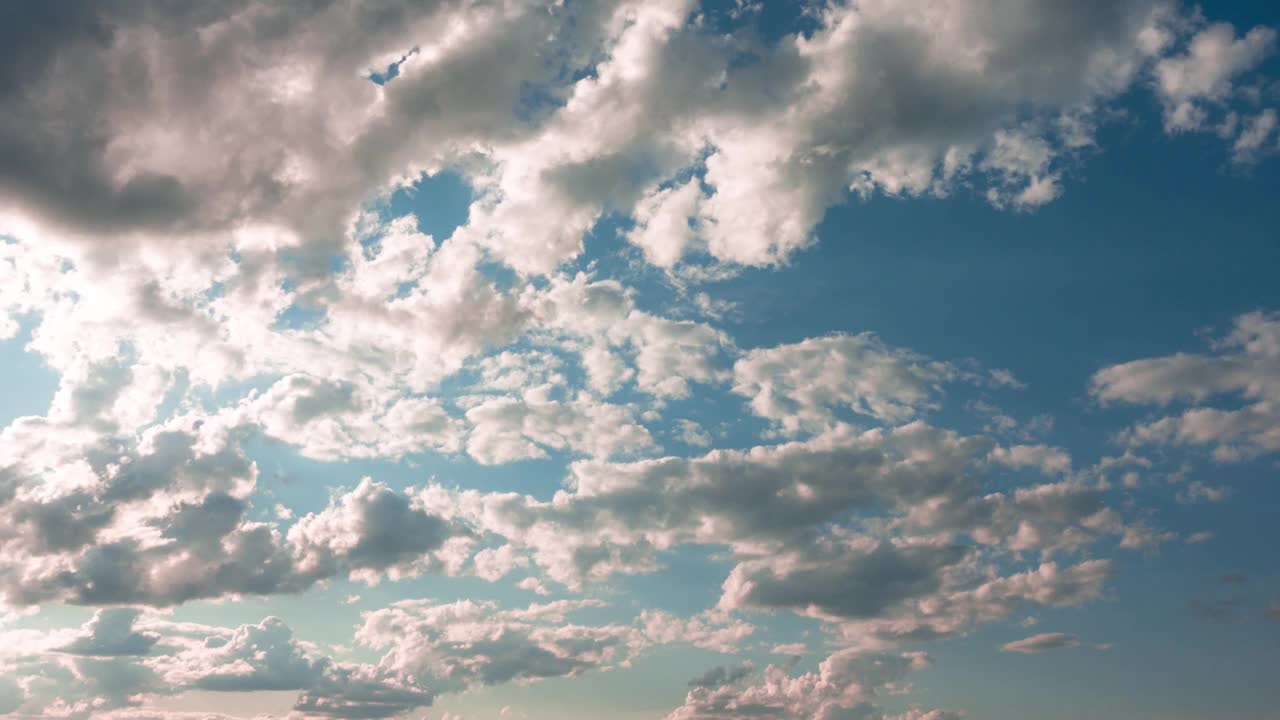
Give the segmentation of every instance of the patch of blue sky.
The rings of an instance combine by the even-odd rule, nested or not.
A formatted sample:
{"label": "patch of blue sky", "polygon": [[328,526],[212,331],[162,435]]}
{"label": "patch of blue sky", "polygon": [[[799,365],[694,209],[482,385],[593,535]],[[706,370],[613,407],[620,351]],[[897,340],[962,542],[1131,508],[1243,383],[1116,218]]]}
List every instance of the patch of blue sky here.
{"label": "patch of blue sky", "polygon": [[414,47],[406,51],[400,58],[393,62],[389,63],[387,67],[381,70],[371,71],[368,74],[368,79],[378,85],[385,85],[399,76],[402,64],[418,52],[418,48]]}
{"label": "patch of blue sky", "polygon": [[432,237],[437,244],[452,236],[455,229],[467,222],[473,194],[470,184],[457,171],[443,170],[432,175],[424,174],[409,186],[397,189],[384,201],[375,203],[385,218],[390,219],[410,214],[416,218],[419,231]]}
{"label": "patch of blue sky", "polygon": [[271,329],[275,331],[314,329],[323,325],[327,317],[327,311],[323,306],[300,303],[294,303],[289,306],[278,315]]}
{"label": "patch of blue sky", "polygon": [[277,373],[266,373],[240,380],[223,382],[215,387],[204,385],[197,385],[190,388],[187,399],[206,412],[213,413],[224,407],[232,406],[253,392],[263,393],[284,376]]}
{"label": "patch of blue sky", "polygon": [[[1083,608],[1033,609],[975,634],[929,645],[937,665],[913,678],[919,693],[915,700],[925,704],[946,696],[978,716],[998,718],[1034,717],[1049,720],[1070,720],[1081,717],[1121,717],[1139,720],[1194,719],[1209,717],[1266,717],[1273,705],[1256,690],[1266,685],[1274,664],[1275,638],[1262,615],[1268,590],[1254,578],[1237,615],[1228,621],[1215,622],[1196,617],[1189,599],[1235,597],[1236,590],[1221,582],[1222,563],[1210,564],[1193,576],[1153,566],[1158,558],[1135,556],[1119,559],[1109,599]],[[999,645],[1046,631],[1075,634],[1083,646],[1030,655],[1000,652]],[[1204,547],[1162,550],[1186,563]],[[1019,621],[1031,614],[1040,620],[1034,627],[1020,627]],[[1099,643],[1114,645],[1108,651],[1089,646]]]}
{"label": "patch of blue sky", "polygon": [[734,564],[729,555],[727,547],[681,546],[673,550],[657,555],[663,569],[658,573],[616,576],[609,581],[610,593],[626,605],[638,611],[645,608],[666,611],[678,616],[692,616],[716,605],[721,593],[720,583],[707,583],[706,578],[727,577]]}
{"label": "patch of blue sky", "polygon": [[38,606],[33,612],[19,613],[9,619],[6,628],[21,629],[38,629],[76,627],[92,618],[95,608],[59,603],[47,603]]}
{"label": "patch of blue sky", "polygon": [[19,331],[12,337],[0,341],[0,369],[3,373],[4,383],[0,384],[0,428],[7,426],[17,417],[43,415],[48,409],[59,384],[59,375],[46,365],[41,356],[26,349],[37,321],[33,316],[18,317]]}
{"label": "patch of blue sky", "polygon": [[770,46],[785,38],[798,34],[808,37],[821,27],[820,14],[824,4],[811,0],[702,0],[698,6],[697,13],[702,16],[706,31],[723,34],[740,33],[749,30],[756,33]]}

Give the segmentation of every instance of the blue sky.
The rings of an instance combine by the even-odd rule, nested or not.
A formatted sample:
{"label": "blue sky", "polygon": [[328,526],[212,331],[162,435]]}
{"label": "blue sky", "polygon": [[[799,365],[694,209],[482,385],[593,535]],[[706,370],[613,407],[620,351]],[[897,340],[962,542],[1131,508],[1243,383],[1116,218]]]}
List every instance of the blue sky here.
{"label": "blue sky", "polygon": [[0,26],[19,29],[0,58],[0,577],[0,717],[135,720],[403,717],[437,720],[728,720],[1269,719],[1279,699],[1270,678],[1280,653],[1280,579],[1274,555],[1280,457],[1280,263],[1275,196],[1280,184],[1280,14],[1270,3],[1030,2],[1012,8],[967,1],[610,3],[341,3],[306,9],[251,3],[194,14],[148,4],[0,10]]}

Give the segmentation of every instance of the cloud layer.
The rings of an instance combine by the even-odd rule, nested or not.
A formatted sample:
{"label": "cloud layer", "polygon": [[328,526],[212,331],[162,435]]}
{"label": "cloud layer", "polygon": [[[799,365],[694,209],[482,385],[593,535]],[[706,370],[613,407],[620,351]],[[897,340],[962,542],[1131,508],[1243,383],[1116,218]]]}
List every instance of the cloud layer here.
{"label": "cloud layer", "polygon": [[[1151,506],[1229,502],[1233,487],[1190,470],[1200,451],[1218,465],[1271,457],[1280,447],[1280,314],[1244,313],[1206,349],[1114,363],[1081,380],[1083,402],[1099,416],[1137,407],[1104,457],[1052,444],[1053,416],[1025,414],[1027,384],[1004,367],[902,347],[871,328],[753,330],[748,302],[718,296],[719,281],[779,271],[816,243],[826,211],[854,199],[973,197],[1000,212],[1034,212],[1085,180],[1106,126],[1141,126],[1139,96],[1163,134],[1212,133],[1233,172],[1264,161],[1277,150],[1276,90],[1264,74],[1277,41],[1271,27],[1235,27],[1165,0],[996,3],[962,0],[796,3],[792,30],[770,33],[755,2],[719,8],[686,0],[226,3],[211,7],[132,0],[0,7],[0,339],[29,353],[58,378],[45,413],[13,418],[0,432],[0,714],[80,718],[189,718],[162,705],[191,694],[292,693],[294,718],[393,718],[461,693],[618,671],[671,646],[725,656],[691,681],[668,720],[952,720],[950,710],[884,708],[931,662],[925,646],[1034,612],[1080,607],[1104,597],[1125,553],[1213,535],[1167,529]],[[401,598],[365,610],[343,644],[308,642],[276,615],[224,626],[175,619],[190,608],[234,608],[244,598],[309,601],[345,583],[390,584]],[[688,612],[623,593],[697,564],[699,609]],[[458,227],[437,230],[432,184],[449,177],[468,188]],[[342,471],[341,483],[302,476],[297,493],[271,476],[281,458]],[[1033,653],[1087,644],[1053,631],[1002,644],[1004,652]],[[498,598],[424,599],[420,587],[487,587]],[[80,627],[44,614],[76,607],[94,615]],[[776,638],[774,624],[810,633]]]}

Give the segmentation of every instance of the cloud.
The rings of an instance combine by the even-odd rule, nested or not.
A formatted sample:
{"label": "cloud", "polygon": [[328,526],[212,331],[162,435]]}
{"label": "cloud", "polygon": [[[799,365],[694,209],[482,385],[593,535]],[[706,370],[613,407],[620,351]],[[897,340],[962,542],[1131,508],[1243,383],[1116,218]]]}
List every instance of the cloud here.
{"label": "cloud", "polygon": [[1001,645],[1000,650],[1006,652],[1029,654],[1040,653],[1058,649],[1080,647],[1080,641],[1076,636],[1064,633],[1042,633]]}
{"label": "cloud", "polygon": [[693,688],[717,688],[729,684],[735,683],[745,678],[755,670],[750,660],[736,666],[716,666],[700,676],[689,681],[689,686]]}
{"label": "cloud", "polygon": [[386,650],[377,664],[341,662],[296,637],[284,620],[274,617],[232,628],[173,622],[160,615],[145,615],[134,610],[102,611],[65,645],[66,631],[20,631],[24,648],[0,655],[0,667],[16,684],[0,687],[7,712],[17,711],[19,717],[60,717],[177,718],[189,716],[148,707],[156,698],[196,691],[227,693],[298,691],[294,712],[301,717],[364,718],[392,717],[432,704],[439,694],[510,682],[526,682],[618,667],[651,645],[683,639],[682,629],[735,628],[735,623],[724,618],[638,617],[636,624],[586,625],[567,622],[567,615],[601,604],[593,601],[564,601],[511,610],[469,601],[440,605],[417,601],[404,601],[365,614],[354,638],[366,648]]}
{"label": "cloud", "polygon": [[1267,108],[1248,119],[1233,144],[1233,160],[1238,164],[1245,164],[1256,161],[1258,156],[1268,151],[1264,144],[1270,139],[1277,126],[1277,115],[1275,109]]}
{"label": "cloud", "polygon": [[[350,492],[336,494],[329,509],[300,517],[286,535],[275,524],[247,518],[258,470],[236,446],[235,432],[208,423],[193,432],[165,426],[148,433],[137,447],[121,455],[116,445],[55,448],[52,456],[19,451],[9,468],[14,493],[0,505],[8,529],[0,534],[0,593],[9,604],[26,605],[54,600],[91,605],[134,603],[166,606],[200,598],[299,592],[326,578],[355,574],[370,580],[385,572],[396,575],[457,566],[467,546],[468,531],[418,508],[409,497],[368,480]],[[48,462],[57,473],[75,467],[79,478],[62,486],[36,481]],[[31,424],[20,421],[3,432],[17,441],[10,448],[32,447],[22,432]],[[87,453],[71,462],[63,453]]]}
{"label": "cloud", "polygon": [[548,457],[545,448],[575,451],[604,458],[647,448],[653,443],[649,430],[638,424],[630,408],[596,401],[585,395],[562,401],[552,398],[553,388],[547,385],[528,387],[518,396],[475,397],[468,402],[466,417],[472,427],[467,440],[467,452],[481,464],[502,464],[525,459]]}
{"label": "cloud", "polygon": [[[1214,343],[1215,354],[1177,354],[1128,362],[1101,369],[1092,378],[1091,392],[1098,401],[1155,404],[1163,407],[1178,401],[1193,404],[1187,410],[1135,425],[1124,435],[1130,445],[1204,445],[1212,448],[1215,459],[1228,462],[1280,450],[1276,409],[1280,404],[1280,315],[1258,311],[1236,317],[1232,331]],[[1236,396],[1241,402],[1230,409],[1207,405],[1204,401],[1223,396]]]}
{"label": "cloud", "polygon": [[1225,501],[1233,493],[1232,488],[1212,486],[1194,480],[1175,496],[1179,503],[1190,504],[1205,502],[1216,503]]}
{"label": "cloud", "polygon": [[1186,544],[1198,544],[1209,541],[1214,537],[1214,533],[1210,531],[1200,531],[1188,535],[1185,539]]}
{"label": "cloud", "polygon": [[[724,582],[719,607],[724,610],[786,610],[834,624],[846,636],[874,646],[949,635],[1004,616],[1025,604],[1075,605],[1100,596],[1111,566],[1107,560],[1090,560],[1066,567],[1047,560],[1050,555],[1134,532],[1106,502],[1104,490],[1070,481],[1020,487],[1008,493],[980,491],[979,479],[991,446],[985,439],[963,437],[916,422],[890,430],[856,431],[842,425],[809,440],[754,447],[747,451],[714,450],[699,458],[666,458],[626,462],[582,461],[572,464],[568,487],[548,502],[513,493],[424,489],[424,506],[471,524],[525,554],[550,578],[576,589],[618,573],[646,573],[658,570],[664,552],[685,544],[728,548],[733,566]],[[1046,562],[1013,572],[997,559],[1008,553],[1036,553]],[[840,522],[853,512],[877,532],[858,533]]]}
{"label": "cloud", "polygon": [[326,669],[327,661],[313,659],[293,638],[292,630],[280,618],[270,617],[255,625],[242,625],[228,636],[217,636],[205,640],[203,647],[192,647],[163,666],[167,680],[176,686],[221,691],[297,690],[313,686]]}
{"label": "cloud", "polygon": [[835,421],[834,410],[847,410],[884,422],[901,422],[935,406],[934,398],[943,382],[955,379],[961,374],[951,365],[930,360],[905,350],[889,347],[871,333],[853,336],[838,335],[809,339],[799,343],[749,351],[734,364],[734,392],[749,398],[753,413],[774,422],[787,434],[827,427]]}
{"label": "cloud", "polygon": [[[751,682],[752,668],[744,665],[734,669],[718,668],[690,683],[691,688],[682,706],[667,715],[667,720],[743,720],[750,718],[829,720],[852,718],[881,720],[891,717],[871,702],[882,692],[891,690],[911,672],[929,666],[929,657],[922,653],[891,654],[883,653],[864,654],[842,651],[827,657],[814,672],[792,675],[788,665],[769,665],[758,682]],[[952,715],[945,714],[930,717],[944,718]]]}
{"label": "cloud", "polygon": [[[1172,132],[1203,129],[1207,122],[1206,104],[1223,103],[1237,90],[1233,82],[1240,74],[1256,67],[1274,48],[1276,33],[1271,28],[1255,27],[1237,39],[1233,26],[1226,23],[1214,23],[1198,31],[1190,40],[1184,53],[1162,59],[1154,67],[1157,91],[1164,105],[1165,127]],[[1249,131],[1240,136],[1244,139]]]}
{"label": "cloud", "polygon": [[[864,333],[739,342],[728,330],[753,322],[706,281],[786,264],[813,244],[825,213],[851,196],[938,197],[970,192],[998,209],[1029,212],[1063,195],[1134,89],[1155,93],[1167,131],[1216,131],[1240,165],[1273,153],[1277,117],[1254,73],[1274,47],[1274,30],[1211,24],[1162,0],[1018,3],[1012,7],[948,0],[868,0],[808,7],[803,30],[764,41],[745,26],[719,26],[692,0],[520,3],[459,0],[278,5],[248,0],[206,9],[130,1],[0,8],[0,338],[18,338],[60,379],[45,415],[19,418],[0,431],[0,599],[7,608],[66,602],[99,610],[82,628],[12,635],[0,657],[0,713],[143,718],[148,701],[182,692],[297,691],[299,717],[386,717],[430,705],[439,694],[621,668],[653,645],[675,643],[739,654],[757,629],[738,613],[790,613],[815,621],[836,650],[814,671],[729,664],[695,681],[675,718],[950,719],[944,710],[887,714],[873,704],[927,661],[886,648],[952,636],[1035,606],[1074,606],[1102,597],[1113,566],[1093,546],[1148,547],[1176,536],[1130,518],[1099,473],[1073,471],[1073,454],[1048,444],[1045,415],[1021,423],[983,396],[972,404],[1000,440],[935,425],[950,384],[1004,393],[1024,386],[1010,371],[930,358]],[[210,600],[303,593],[330,582],[464,574],[542,595],[599,589],[617,575],[651,573],[688,547],[707,554],[720,599],[691,617],[637,606],[635,620],[588,624],[589,600],[507,609],[485,601],[399,603],[364,614],[354,655],[326,654],[273,617],[235,628],[180,626],[142,609]],[[1207,350],[1105,367],[1090,386],[1097,401],[1191,406],[1132,426],[1117,464],[1143,465],[1137,446],[1205,446],[1224,462],[1280,450],[1279,318],[1259,311]],[[567,457],[563,487],[555,492],[461,489],[449,478],[408,490],[356,474],[313,513],[285,507],[260,478],[255,449],[267,439],[316,462],[454,460],[470,466]],[[442,172],[459,178],[471,197],[459,227],[432,237],[430,210],[404,214],[395,193]],[[744,410],[742,428],[706,420],[704,399]],[[1191,481],[1177,499],[1219,502],[1230,489]],[[340,659],[381,652],[377,665]]]}
{"label": "cloud", "polygon": [[[680,544],[729,544],[749,548],[760,543],[783,542],[850,509],[875,507],[880,502],[905,507],[933,496],[962,495],[966,480],[949,474],[984,444],[981,440],[963,438],[920,424],[890,431],[855,432],[845,426],[808,441],[758,447],[750,451],[714,450],[699,458],[670,457],[628,462],[580,461],[571,465],[569,482],[574,492],[563,492],[549,503],[514,494],[428,491],[427,505],[440,513],[453,512],[488,531],[533,551],[535,560],[557,581],[573,584],[622,570],[640,571],[654,568],[654,551]],[[913,453],[913,462],[902,461],[900,453]]]}
{"label": "cloud", "polygon": [[[530,8],[472,8],[449,2],[428,5],[396,4],[379,8],[349,3],[303,9],[244,2],[200,13],[133,2],[107,7],[76,2],[51,10],[12,10],[4,25],[23,29],[12,36],[17,60],[1,85],[8,107],[3,137],[7,161],[0,169],[0,185],[10,206],[81,233],[178,232],[197,234],[249,223],[274,224],[308,240],[331,241],[340,233],[346,216],[366,194],[413,168],[428,165],[455,144],[519,133],[515,116],[521,84],[547,85],[556,70],[532,59],[550,40],[570,59],[599,38],[608,9],[543,13]],[[408,53],[394,82],[378,85],[366,78]],[[196,148],[182,140],[199,134],[215,140]]]}
{"label": "cloud", "polygon": [[101,657],[146,655],[156,643],[159,636],[153,633],[137,632],[134,627],[142,611],[132,608],[110,608],[96,611],[92,620],[84,627],[85,633],[66,645],[62,650],[70,654]]}
{"label": "cloud", "polygon": [[704,649],[725,654],[738,652],[743,642],[755,633],[756,628],[750,624],[737,618],[733,614],[717,609],[713,609],[692,617],[681,618],[660,610],[642,610],[639,620],[645,635],[652,642],[664,644],[685,643]]}
{"label": "cloud", "polygon": [[287,537],[298,573],[323,578],[337,575],[344,571],[372,576],[384,571],[394,577],[423,572],[426,566],[440,566],[448,561],[443,555],[432,554],[445,549],[451,539],[465,540],[468,532],[429,512],[411,498],[365,477],[354,490],[334,497],[328,508],[321,512],[302,517],[289,529]]}
{"label": "cloud", "polygon": [[633,624],[584,625],[567,620],[568,615],[603,604],[592,600],[562,601],[534,605],[518,610],[501,609],[492,602],[461,601],[445,604],[406,600],[364,615],[364,620],[355,637],[360,644],[386,651],[378,667],[434,692],[458,692],[466,689],[510,682],[525,683],[627,666],[638,654],[653,645],[686,642],[723,653],[736,651],[736,643],[751,634],[753,627],[726,615],[712,613],[702,617],[681,618],[662,612],[644,610]]}
{"label": "cloud", "polygon": [[377,648],[388,648],[382,666],[413,679],[421,685],[441,691],[456,691],[471,687],[576,675],[593,668],[614,666],[632,655],[632,643],[640,642],[631,627],[617,626],[593,627],[564,623],[563,609],[573,609],[573,605],[535,606],[528,611],[499,612],[495,606],[467,601],[437,606],[405,600],[390,608],[368,614],[355,636],[360,643]]}
{"label": "cloud", "polygon": [[839,628],[843,638],[861,647],[876,648],[908,642],[919,642],[951,636],[975,625],[1001,619],[1026,606],[1074,607],[1100,598],[1113,568],[1109,560],[1087,560],[1066,568],[1050,562],[1011,575],[959,586],[951,586],[913,607],[901,607],[875,618],[845,620]]}
{"label": "cloud", "polygon": [[1046,474],[1063,473],[1069,472],[1071,468],[1071,459],[1069,454],[1059,448],[1042,445],[1014,445],[1016,446],[994,448],[990,457],[996,462],[1015,468],[1034,467]]}
{"label": "cloud", "polygon": [[726,582],[720,606],[727,608],[798,609],[828,619],[879,617],[891,609],[937,592],[943,582],[943,570],[962,562],[968,553],[963,547],[919,545],[895,546],[889,543],[847,542],[829,542],[821,539],[816,549],[738,564]]}

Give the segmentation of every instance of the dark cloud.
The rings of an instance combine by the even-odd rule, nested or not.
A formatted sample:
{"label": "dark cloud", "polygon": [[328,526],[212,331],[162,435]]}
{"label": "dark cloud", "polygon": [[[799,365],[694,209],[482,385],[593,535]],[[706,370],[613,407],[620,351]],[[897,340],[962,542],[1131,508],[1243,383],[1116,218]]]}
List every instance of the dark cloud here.
{"label": "dark cloud", "polygon": [[749,661],[735,666],[718,666],[711,669],[702,675],[689,681],[688,686],[696,688],[714,688],[729,684],[735,683],[749,676],[754,670],[754,666]]}
{"label": "dark cloud", "polygon": [[813,549],[791,556],[779,556],[767,561],[742,563],[726,582],[726,600],[734,607],[749,607],[769,610],[809,608],[825,617],[854,619],[880,616],[889,608],[936,592],[942,585],[944,571],[963,561],[970,551],[960,546],[919,546],[897,547],[884,541],[869,548],[823,542]]}
{"label": "dark cloud", "polygon": [[[151,435],[144,447],[110,458],[106,448],[89,448],[88,458],[103,453],[92,483],[39,502],[14,499],[0,503],[0,516],[9,518],[5,529],[0,531],[0,594],[10,603],[24,605],[56,600],[88,605],[129,604],[170,605],[202,598],[299,592],[324,579],[353,573],[416,572],[442,568],[444,561],[434,556],[454,537],[465,541],[469,530],[425,511],[408,496],[368,480],[347,494],[337,494],[327,510],[300,518],[286,538],[274,524],[248,520],[249,496],[256,481],[256,468],[236,446],[234,432],[221,447],[203,448],[198,434],[165,429]],[[42,558],[41,573],[24,570],[32,557]],[[97,536],[110,528],[117,536],[105,542]]]}
{"label": "dark cloud", "polygon": [[134,626],[141,612],[133,608],[111,608],[97,611],[92,621],[85,626],[86,633],[65,646],[62,650],[71,654],[93,656],[139,656],[148,654],[159,640],[159,634],[137,631]]}

